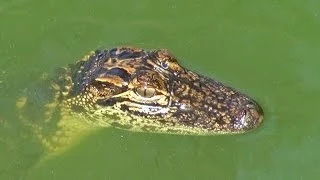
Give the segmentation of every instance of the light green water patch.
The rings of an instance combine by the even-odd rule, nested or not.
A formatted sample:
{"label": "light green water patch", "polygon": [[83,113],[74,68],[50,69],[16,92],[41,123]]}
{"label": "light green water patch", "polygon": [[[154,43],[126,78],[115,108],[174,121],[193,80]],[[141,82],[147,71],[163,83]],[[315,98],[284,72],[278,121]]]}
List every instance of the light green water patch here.
{"label": "light green water patch", "polygon": [[[27,0],[23,1],[0,1],[0,53],[1,57],[0,64],[0,179],[165,179],[317,179],[320,159],[317,155],[320,149],[319,136],[318,108],[320,96],[319,71],[320,64],[319,1],[306,0],[269,1],[265,0],[229,1],[122,1],[50,1]],[[32,86],[41,72],[52,74],[55,68],[73,62],[91,50],[100,47],[110,48],[117,45],[130,45],[146,48],[167,48],[175,54],[186,67],[227,83],[254,97],[264,108],[266,116],[263,126],[256,131],[245,135],[227,136],[198,137],[132,133],[109,128],[95,132],[64,153],[36,166],[46,152],[29,131],[19,121],[15,107],[16,102],[25,88]]]}

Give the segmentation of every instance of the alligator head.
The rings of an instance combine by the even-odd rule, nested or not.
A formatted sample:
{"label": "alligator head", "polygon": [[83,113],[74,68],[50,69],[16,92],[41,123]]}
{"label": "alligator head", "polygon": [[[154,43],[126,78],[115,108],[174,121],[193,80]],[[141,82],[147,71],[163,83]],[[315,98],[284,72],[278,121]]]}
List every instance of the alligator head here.
{"label": "alligator head", "polygon": [[72,82],[65,93],[63,105],[68,107],[74,113],[85,114],[86,118],[91,122],[103,125],[108,125],[136,131],[158,132],[180,134],[197,134],[202,135],[244,133],[256,128],[261,124],[263,117],[263,112],[261,108],[254,100],[230,87],[223,84],[215,80],[202,76],[183,67],[179,64],[175,57],[166,50],[145,51],[145,50],[127,47],[122,47],[109,50],[97,51],[93,52],[82,60],[73,65],[69,66],[63,76],[66,80],[66,76]]}

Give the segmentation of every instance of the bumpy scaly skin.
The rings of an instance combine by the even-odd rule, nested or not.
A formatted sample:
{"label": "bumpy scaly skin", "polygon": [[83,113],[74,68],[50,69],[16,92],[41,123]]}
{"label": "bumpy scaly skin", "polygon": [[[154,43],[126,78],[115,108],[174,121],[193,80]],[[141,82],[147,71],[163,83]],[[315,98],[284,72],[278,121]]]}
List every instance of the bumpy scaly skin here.
{"label": "bumpy scaly skin", "polygon": [[166,50],[147,51],[140,49],[124,47],[101,51],[96,51],[82,61],[78,62],[74,67],[69,67],[69,72],[72,76],[73,87],[71,87],[65,104],[75,112],[85,112],[94,119],[102,124],[110,124],[116,126],[124,126],[128,129],[157,132],[168,132],[186,134],[211,134],[240,133],[249,131],[258,126],[262,120],[262,111],[259,105],[247,96],[219,82],[199,75],[186,69],[178,64],[177,60]]}
{"label": "bumpy scaly skin", "polygon": [[[46,119],[50,119],[52,112],[59,110],[61,120],[57,123],[63,123],[64,130],[68,125],[68,119],[72,119],[76,122],[85,122],[91,126],[102,127],[112,126],[133,131],[182,134],[202,135],[242,133],[247,132],[259,126],[262,122],[263,112],[259,105],[249,97],[221,83],[193,72],[181,66],[173,56],[166,50],[147,51],[140,49],[128,47],[121,47],[112,49],[92,52],[83,59],[61,70],[53,81],[52,91],[54,95],[52,102],[47,105],[49,110]],[[19,109],[23,109],[25,102],[20,100]]]}

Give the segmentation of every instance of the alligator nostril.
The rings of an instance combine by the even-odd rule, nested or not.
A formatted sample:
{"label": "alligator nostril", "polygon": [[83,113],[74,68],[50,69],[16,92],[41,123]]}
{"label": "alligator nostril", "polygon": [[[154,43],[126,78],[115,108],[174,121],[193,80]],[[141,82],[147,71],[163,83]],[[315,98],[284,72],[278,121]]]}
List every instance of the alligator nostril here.
{"label": "alligator nostril", "polygon": [[262,120],[263,116],[263,114],[264,114],[262,109],[260,105],[256,102],[252,100],[251,101],[250,100],[246,106],[247,108],[248,113],[249,112],[252,119],[252,120],[257,122],[258,123]]}
{"label": "alligator nostril", "polygon": [[236,118],[233,125],[235,129],[236,129],[241,132],[244,131],[248,131],[253,129],[259,125],[260,124],[261,124],[263,117],[263,111],[262,109],[255,101],[251,100],[247,102],[246,103],[242,108],[243,108],[236,117]]}

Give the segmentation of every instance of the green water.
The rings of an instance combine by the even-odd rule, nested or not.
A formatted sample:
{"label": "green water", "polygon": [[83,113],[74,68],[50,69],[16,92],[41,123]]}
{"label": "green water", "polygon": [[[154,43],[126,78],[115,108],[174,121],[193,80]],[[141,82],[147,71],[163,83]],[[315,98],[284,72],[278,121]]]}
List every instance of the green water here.
{"label": "green water", "polygon": [[[67,1],[57,0],[0,0],[0,98],[0,180],[15,179],[150,179],[234,179],[240,180],[257,179],[319,179],[320,157],[319,103],[320,97],[320,35],[320,2],[315,0],[285,0],[203,1],[170,0],[158,1],[128,1],[71,0]],[[212,77],[231,85],[255,98],[263,107],[266,115],[264,125],[255,131],[244,135],[200,137],[139,133],[135,133],[109,128],[92,133],[73,148],[56,157],[35,166],[43,157],[43,150],[18,120],[14,104],[26,87],[30,87],[40,73],[45,72],[52,74],[55,68],[75,61],[92,49],[113,47],[120,45],[130,45],[148,49],[167,48],[177,56],[183,65],[202,74]]]}

